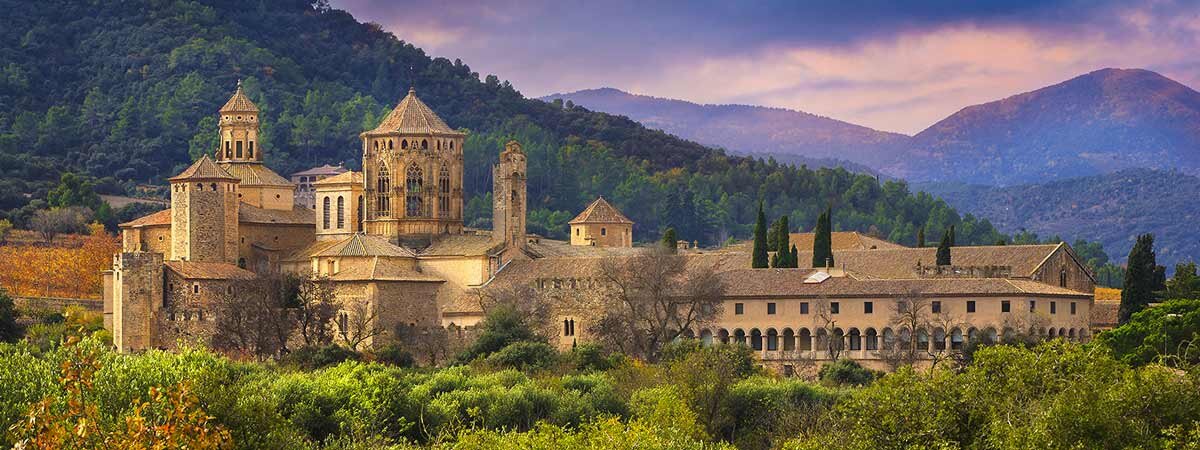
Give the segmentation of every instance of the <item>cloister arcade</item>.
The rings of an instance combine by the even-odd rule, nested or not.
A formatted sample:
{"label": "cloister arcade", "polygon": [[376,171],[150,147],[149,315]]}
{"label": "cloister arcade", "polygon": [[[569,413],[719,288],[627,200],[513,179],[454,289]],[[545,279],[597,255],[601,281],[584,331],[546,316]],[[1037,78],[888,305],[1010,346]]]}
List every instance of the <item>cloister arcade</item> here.
{"label": "cloister arcade", "polygon": [[[713,329],[703,328],[697,333],[692,330],[685,330],[681,337],[687,339],[698,339],[703,346],[740,343],[762,353],[769,359],[785,359],[791,357],[819,360],[832,358],[831,354],[856,359],[877,359],[881,357],[880,352],[894,349],[907,350],[915,346],[917,350],[930,352],[959,351],[971,342],[999,342],[1001,338],[1014,336],[1015,329],[988,327],[981,329],[970,327],[966,329],[955,327],[947,331],[939,327],[918,329],[914,338],[913,332],[906,327],[885,327],[879,330],[873,327],[862,329],[855,327],[811,330],[806,327],[777,329],[772,327],[764,329],[756,328]],[[1043,328],[1036,331],[1036,335],[1044,340],[1060,338],[1075,342],[1086,342],[1089,338],[1087,330],[1080,328]]]}

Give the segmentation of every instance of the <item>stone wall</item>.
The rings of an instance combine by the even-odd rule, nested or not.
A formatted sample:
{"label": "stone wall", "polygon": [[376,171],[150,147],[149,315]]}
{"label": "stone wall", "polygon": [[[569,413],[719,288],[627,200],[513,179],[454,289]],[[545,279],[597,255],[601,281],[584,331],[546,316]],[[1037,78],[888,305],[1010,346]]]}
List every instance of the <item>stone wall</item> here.
{"label": "stone wall", "polygon": [[119,253],[114,264],[112,286],[112,327],[114,345],[123,351],[136,351],[152,348],[155,340],[154,324],[154,315],[161,306],[164,293],[164,264],[162,254],[146,252]]}

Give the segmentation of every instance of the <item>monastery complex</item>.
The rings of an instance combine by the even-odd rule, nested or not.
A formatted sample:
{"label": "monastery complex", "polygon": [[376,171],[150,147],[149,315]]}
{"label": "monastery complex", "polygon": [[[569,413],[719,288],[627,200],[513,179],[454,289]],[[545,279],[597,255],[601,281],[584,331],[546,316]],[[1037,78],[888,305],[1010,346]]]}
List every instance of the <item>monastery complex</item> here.
{"label": "monastery complex", "polygon": [[[463,173],[465,133],[449,126],[411,90],[376,128],[361,133],[363,171],[323,170],[319,176],[285,179],[263,164],[265,148],[258,144],[259,110],[239,88],[219,111],[220,145],[170,180],[170,208],[120,225],[123,247],[104,276],[105,322],[121,352],[174,347],[182,339],[206,339],[212,335],[218,299],[235,294],[238,286],[273,273],[290,272],[332,284],[338,305],[363,304],[377,333],[366,345],[377,346],[393,341],[403,327],[441,328],[464,337],[484,318],[483,291],[504,286],[526,288],[549,300],[552,343],[564,349],[588,341],[595,315],[586,299],[605,295],[609,287],[597,275],[598,265],[653,250],[634,245],[633,222],[605,199],[599,197],[570,222],[567,242],[526,234],[526,157],[519,142],[507,142],[493,168],[493,226],[489,231],[464,227]],[[893,342],[915,341],[928,352],[958,350],[973,339],[992,339],[1016,329],[1030,329],[1042,337],[1088,340],[1094,278],[1067,245],[953,246],[953,266],[936,266],[935,248],[910,248],[851,232],[833,233],[834,267],[804,267],[811,259],[813,235],[794,234],[800,269],[752,269],[749,244],[714,249],[682,248],[675,250],[692,266],[710,267],[725,288],[716,318],[683,331],[708,346],[741,341],[760,353],[765,364],[790,371],[797,361],[823,361],[845,356],[877,367],[887,359]],[[892,312],[898,299],[918,297],[944,325],[911,329],[897,325]],[[334,326],[346,327],[349,308],[344,308]]]}

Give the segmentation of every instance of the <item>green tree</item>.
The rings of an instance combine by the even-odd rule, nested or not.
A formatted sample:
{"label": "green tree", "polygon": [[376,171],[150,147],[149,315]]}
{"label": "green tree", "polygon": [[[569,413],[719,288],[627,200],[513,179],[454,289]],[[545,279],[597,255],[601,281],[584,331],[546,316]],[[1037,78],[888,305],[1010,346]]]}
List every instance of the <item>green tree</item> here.
{"label": "green tree", "polygon": [[752,254],[752,268],[767,268],[769,264],[768,254],[766,222],[762,200],[759,204],[756,222],[754,229],[753,253]]}
{"label": "green tree", "polygon": [[15,308],[13,300],[2,287],[0,290],[0,342],[15,342],[21,339],[24,333],[23,329],[17,321],[17,312]]}
{"label": "green tree", "polygon": [[1115,357],[1128,364],[1138,366],[1160,361],[1178,367],[1200,364],[1200,333],[1200,299],[1178,299],[1167,301],[1158,306],[1134,314],[1128,322],[1097,337],[1098,342],[1112,350]]}
{"label": "green tree", "polygon": [[832,267],[834,264],[834,258],[832,250],[831,209],[831,208],[830,206],[822,214],[818,216],[817,223],[814,232],[812,267]]}
{"label": "green tree", "polygon": [[1119,310],[1119,323],[1123,324],[1127,322],[1133,314],[1144,309],[1155,300],[1155,291],[1159,284],[1156,272],[1157,267],[1155,253],[1153,247],[1154,237],[1150,234],[1143,234],[1138,236],[1136,241],[1130,252],[1128,257]]}
{"label": "green tree", "polygon": [[99,207],[102,201],[94,190],[94,183],[86,177],[69,172],[65,172],[60,177],[59,184],[47,194],[47,204],[53,208],[64,208],[74,206],[80,206],[95,210]]}
{"label": "green tree", "polygon": [[479,357],[485,357],[499,351],[513,343],[522,342],[542,342],[542,338],[536,334],[525,316],[516,307],[506,304],[499,304],[488,313],[482,324],[479,336],[471,345],[460,354],[458,358],[460,362],[468,362]]}
{"label": "green tree", "polygon": [[918,229],[917,234],[917,248],[921,248],[925,247],[925,227],[923,226]]}
{"label": "green tree", "polygon": [[796,267],[792,261],[790,249],[790,239],[789,232],[790,228],[788,224],[788,215],[783,215],[777,222],[776,256],[774,267],[783,268]]}
{"label": "green tree", "polygon": [[676,235],[675,229],[672,227],[668,227],[663,234],[660,243],[663,247],[672,251],[675,251],[677,247],[677,243],[678,239]]}
{"label": "green tree", "polygon": [[1176,264],[1174,276],[1166,282],[1166,297],[1169,299],[1191,299],[1200,298],[1200,276],[1197,276],[1197,265],[1193,262]]}
{"label": "green tree", "polygon": [[944,233],[936,252],[936,264],[940,266],[947,266],[952,264],[951,257],[951,251],[952,241],[951,230],[947,229]]}

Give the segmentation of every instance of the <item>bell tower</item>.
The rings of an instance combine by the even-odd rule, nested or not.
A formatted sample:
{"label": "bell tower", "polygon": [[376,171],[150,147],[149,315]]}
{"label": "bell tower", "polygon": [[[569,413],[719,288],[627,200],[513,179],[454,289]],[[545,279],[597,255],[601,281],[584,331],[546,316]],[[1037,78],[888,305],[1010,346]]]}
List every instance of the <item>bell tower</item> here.
{"label": "bell tower", "polygon": [[171,187],[171,253],[174,259],[188,261],[237,263],[238,255],[238,179],[230,174],[205,155],[190,167],[178,175],[169,179]]}
{"label": "bell tower", "polygon": [[502,242],[519,249],[524,246],[526,239],[526,157],[520,144],[513,139],[505,143],[505,149],[501,152],[498,164],[493,167],[493,226],[492,241],[498,243]]}
{"label": "bell tower", "polygon": [[231,162],[262,161],[262,154],[257,145],[259,126],[259,111],[255,104],[246,96],[239,80],[236,92],[219,111],[220,142],[216,156],[217,163]]}

